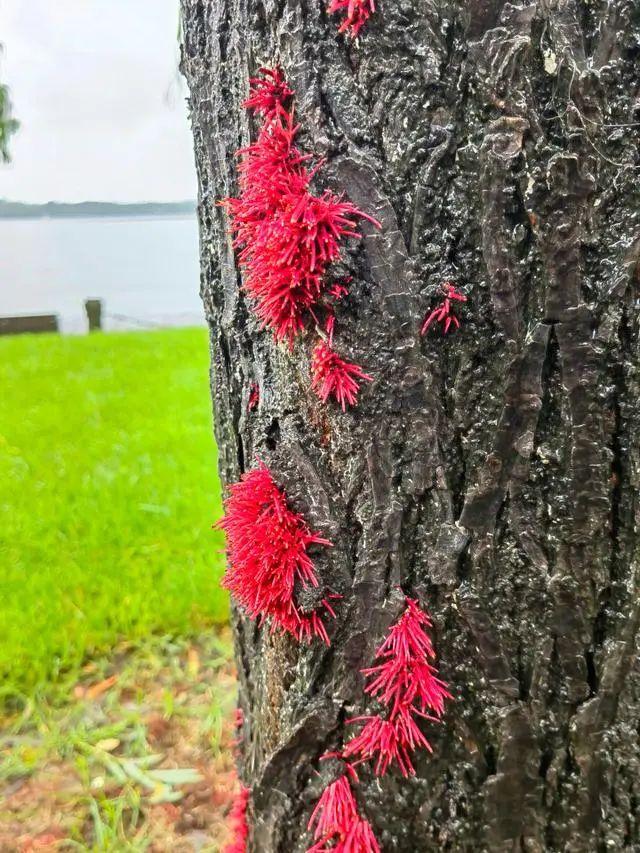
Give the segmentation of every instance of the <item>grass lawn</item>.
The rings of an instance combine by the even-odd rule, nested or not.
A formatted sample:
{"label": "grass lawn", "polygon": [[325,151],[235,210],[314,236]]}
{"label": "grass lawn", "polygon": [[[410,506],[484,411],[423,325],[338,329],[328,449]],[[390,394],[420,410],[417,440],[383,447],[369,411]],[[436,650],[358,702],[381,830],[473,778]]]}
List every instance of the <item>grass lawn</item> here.
{"label": "grass lawn", "polygon": [[222,537],[210,527],[221,513],[210,412],[206,330],[184,329],[72,337],[42,335],[0,339],[0,691],[0,703],[52,692],[51,684],[60,686],[76,679],[87,656],[107,651],[123,639],[136,641],[152,633],[192,635],[227,618],[227,596],[217,586],[223,568]]}

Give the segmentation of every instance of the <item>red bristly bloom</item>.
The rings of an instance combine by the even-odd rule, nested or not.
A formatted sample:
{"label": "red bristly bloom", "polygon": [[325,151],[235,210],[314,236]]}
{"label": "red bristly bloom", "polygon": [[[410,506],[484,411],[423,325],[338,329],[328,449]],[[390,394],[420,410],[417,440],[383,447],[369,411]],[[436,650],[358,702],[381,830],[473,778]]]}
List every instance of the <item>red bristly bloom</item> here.
{"label": "red bristly bloom", "polygon": [[249,400],[248,399],[247,410],[250,412],[254,410],[258,405],[260,400],[260,393],[259,386],[257,382],[253,382],[250,389]]}
{"label": "red bristly bloom", "polygon": [[359,816],[355,799],[347,775],[343,776],[327,786],[321,796],[311,816],[308,826],[309,831],[313,830],[315,843],[312,847],[308,848],[307,853],[328,853],[333,850],[339,853],[380,853],[380,849],[370,824]]}
{"label": "red bristly bloom", "polygon": [[315,825],[314,838],[317,840],[326,838],[346,828],[357,814],[357,805],[347,776],[343,775],[337,780],[329,784],[322,794],[312,814],[308,824],[308,830],[311,831]]}
{"label": "red bristly bloom", "polygon": [[340,258],[343,239],[361,237],[356,229],[358,219],[367,219],[378,227],[380,223],[329,190],[316,197],[311,191],[311,182],[323,161],[312,168],[308,164],[314,155],[303,155],[294,144],[299,128],[294,122],[293,111],[283,107],[284,92],[289,90],[279,72],[273,71],[260,87],[256,77],[248,104],[266,117],[255,143],[239,151],[240,161],[239,172],[240,196],[223,201],[229,212],[239,263],[244,275],[244,288],[256,304],[256,312],[263,326],[271,328],[277,340],[287,340],[291,346],[296,335],[304,328],[307,317],[327,290],[326,273],[329,266]]}
{"label": "red bristly bloom", "polygon": [[417,600],[407,598],[405,611],[400,618],[391,628],[385,640],[376,652],[376,659],[384,662],[362,671],[369,681],[365,691],[395,712],[415,705],[422,712],[431,711],[438,717],[443,716],[445,699],[452,699],[445,683],[437,677],[437,669],[428,661],[436,659],[431,637],[424,631],[432,626],[430,618],[420,607]]}
{"label": "red bristly bloom", "polygon": [[412,775],[415,771],[410,756],[420,746],[431,752],[431,746],[418,724],[419,719],[438,722],[445,710],[445,700],[452,698],[445,683],[438,678],[436,668],[429,661],[435,659],[433,644],[426,630],[432,626],[431,621],[415,599],[407,598],[405,612],[390,629],[386,638],[376,652],[376,659],[382,663],[362,671],[368,681],[365,691],[389,709],[388,717],[377,716],[354,718],[348,722],[365,722],[362,731],[348,743],[342,755],[345,759],[358,756],[358,762],[374,758],[376,775],[383,775],[393,763],[397,763],[404,776]]}
{"label": "red bristly bloom", "polygon": [[335,315],[332,309],[329,309],[329,313],[325,322],[325,331],[328,337],[329,348],[333,347],[333,336],[335,328]]}
{"label": "red bristly bloom", "polygon": [[248,825],[246,816],[247,808],[250,792],[248,788],[242,786],[238,794],[237,794],[229,816],[232,829],[234,833],[234,841],[224,848],[223,853],[246,853],[246,847],[248,836]]}
{"label": "red bristly bloom", "polygon": [[[273,630],[278,628],[290,633],[300,641],[309,641],[316,635],[329,645],[329,639],[320,614],[316,611],[303,613],[295,602],[296,585],[317,587],[318,583],[313,562],[307,552],[312,544],[331,546],[329,541],[310,530],[303,518],[288,507],[285,496],[277,486],[266,466],[261,463],[258,468],[244,474],[241,480],[231,486],[225,504],[225,517],[217,524],[226,532],[229,567],[222,582],[251,618],[263,621],[270,617]],[[328,599],[339,597],[332,594],[322,600],[321,605],[331,616],[336,616]]]}
{"label": "red bristly bloom", "polygon": [[235,714],[235,736],[231,742],[231,746],[234,751],[237,751],[237,747],[239,747],[242,742],[242,731],[244,724],[244,713],[240,707],[236,707]]}
{"label": "red bristly bloom", "polygon": [[[415,771],[409,755],[418,748],[423,747],[432,753],[432,748],[411,714],[417,710],[406,707],[384,719],[379,716],[352,718],[346,722],[351,723],[364,722],[365,724],[360,733],[349,742],[343,751],[342,757],[346,759],[357,757],[357,764],[370,759],[375,760],[374,768],[376,775],[384,775],[392,764],[396,762],[403,776],[414,775]],[[437,718],[420,714],[425,719],[437,722]]]}
{"label": "red bristly bloom", "polygon": [[[346,405],[356,405],[360,384],[358,380],[372,381],[373,377],[365,373],[360,366],[346,361],[339,357],[326,342],[321,340],[313,350],[311,367],[312,373],[312,386],[318,397],[325,402],[332,396],[341,406],[342,410],[346,411]],[[333,325],[329,328],[332,336]]]}
{"label": "red bristly bloom", "polygon": [[364,25],[375,11],[375,4],[374,0],[331,0],[328,7],[328,13],[345,12],[345,17],[339,29],[339,32],[347,32],[351,37],[355,39]]}
{"label": "red bristly bloom", "polygon": [[250,91],[249,96],[243,103],[243,107],[253,111],[267,119],[272,118],[278,111],[279,107],[284,107],[294,93],[288,86],[280,68],[273,69],[265,68],[259,68],[260,77],[250,78]]}
{"label": "red bristly bloom", "polygon": [[348,286],[353,280],[351,276],[347,276],[336,282],[329,288],[329,293],[337,302],[349,293]]}
{"label": "red bristly bloom", "polygon": [[456,328],[460,328],[460,323],[457,317],[452,311],[452,301],[463,302],[467,302],[467,297],[455,288],[452,283],[446,282],[442,287],[445,297],[442,301],[425,319],[421,328],[421,335],[425,334],[432,322],[438,322],[442,324],[443,328],[443,335],[446,335],[452,325]]}

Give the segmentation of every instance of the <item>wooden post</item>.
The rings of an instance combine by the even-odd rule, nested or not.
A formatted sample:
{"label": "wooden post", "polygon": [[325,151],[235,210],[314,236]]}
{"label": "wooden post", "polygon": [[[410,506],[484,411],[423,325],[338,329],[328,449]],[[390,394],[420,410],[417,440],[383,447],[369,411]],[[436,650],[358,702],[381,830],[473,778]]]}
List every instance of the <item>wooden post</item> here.
{"label": "wooden post", "polygon": [[85,309],[87,316],[90,332],[101,330],[102,300],[98,299],[87,299],[85,302]]}
{"label": "wooden post", "polygon": [[0,317],[0,335],[5,335],[31,333],[58,332],[59,328],[58,315],[46,314],[38,315],[26,315],[6,317]]}

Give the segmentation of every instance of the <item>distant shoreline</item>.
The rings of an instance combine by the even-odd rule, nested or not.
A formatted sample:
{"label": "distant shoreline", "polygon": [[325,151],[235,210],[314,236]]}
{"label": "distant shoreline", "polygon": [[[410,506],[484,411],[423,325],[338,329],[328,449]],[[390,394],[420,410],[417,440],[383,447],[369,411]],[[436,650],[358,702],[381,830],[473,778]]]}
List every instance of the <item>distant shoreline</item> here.
{"label": "distant shoreline", "polygon": [[171,203],[145,203],[125,204],[102,202],[63,203],[51,202],[40,204],[30,204],[0,200],[0,219],[10,220],[23,219],[62,219],[85,218],[118,218],[172,216],[181,215],[195,215],[196,205],[194,201],[187,201]]}

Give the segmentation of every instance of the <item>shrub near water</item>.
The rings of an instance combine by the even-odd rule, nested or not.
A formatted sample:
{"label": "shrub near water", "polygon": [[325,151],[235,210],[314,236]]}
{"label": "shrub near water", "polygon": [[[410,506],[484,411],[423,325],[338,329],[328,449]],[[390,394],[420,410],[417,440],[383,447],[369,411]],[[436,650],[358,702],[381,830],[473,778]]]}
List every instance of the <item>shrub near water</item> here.
{"label": "shrub near water", "polygon": [[211,523],[221,515],[207,379],[208,365],[206,331],[198,329],[76,337],[32,336],[0,340],[0,677],[5,697],[27,692],[78,667],[89,652],[106,649],[122,637],[135,639],[154,631],[187,633],[227,617],[227,599],[217,583],[223,569],[222,534],[211,530]]}

